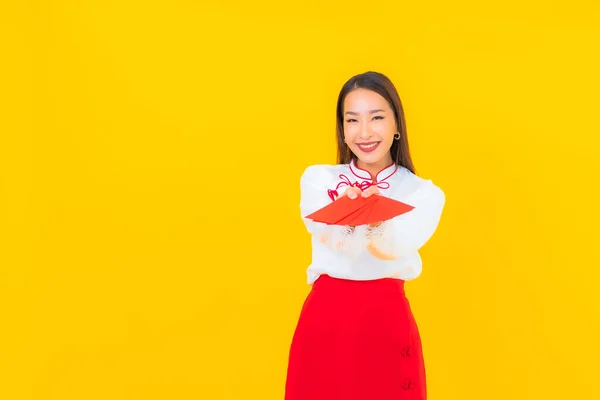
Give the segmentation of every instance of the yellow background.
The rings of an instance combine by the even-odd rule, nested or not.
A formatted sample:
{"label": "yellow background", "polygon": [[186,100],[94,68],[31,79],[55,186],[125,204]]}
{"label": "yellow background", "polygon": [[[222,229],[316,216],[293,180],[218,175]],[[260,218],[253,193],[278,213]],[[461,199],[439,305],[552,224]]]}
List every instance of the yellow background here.
{"label": "yellow background", "polygon": [[289,342],[306,292],[305,270],[310,258],[309,239],[299,219],[299,176],[308,164],[334,162],[334,111],[337,92],[348,77],[367,70],[382,71],[395,81],[405,106],[409,138],[418,172],[444,188],[448,201],[438,232],[423,250],[424,274],[407,289],[424,341],[430,399],[599,399],[598,376],[598,194],[591,191],[598,185],[599,7],[591,2],[376,1],[231,2],[217,1],[54,1],[3,2],[0,8],[1,100],[0,109],[0,399],[239,399],[282,400]]}

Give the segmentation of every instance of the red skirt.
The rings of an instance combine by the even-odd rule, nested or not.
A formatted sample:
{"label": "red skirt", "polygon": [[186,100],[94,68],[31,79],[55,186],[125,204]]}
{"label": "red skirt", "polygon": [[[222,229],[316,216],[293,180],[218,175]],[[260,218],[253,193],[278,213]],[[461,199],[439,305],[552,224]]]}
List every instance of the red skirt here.
{"label": "red skirt", "polygon": [[419,332],[404,290],[404,281],[390,278],[367,281],[344,280],[322,275],[314,284],[304,303],[293,338],[290,350],[285,393],[286,400],[426,400],[426,376]]}

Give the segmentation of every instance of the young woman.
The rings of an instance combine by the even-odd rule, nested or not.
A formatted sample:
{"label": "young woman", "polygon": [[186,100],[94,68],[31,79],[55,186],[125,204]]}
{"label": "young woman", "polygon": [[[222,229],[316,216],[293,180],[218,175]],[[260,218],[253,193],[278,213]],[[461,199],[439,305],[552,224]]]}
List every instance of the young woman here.
{"label": "young woman", "polygon": [[[426,400],[426,375],[419,331],[404,291],[404,283],[418,277],[423,269],[418,251],[430,238],[438,226],[445,200],[444,192],[431,181],[417,176],[410,156],[403,108],[395,87],[386,76],[375,72],[368,72],[353,77],[344,85],[338,97],[337,116],[338,163],[334,165],[315,165],[307,168],[301,178],[301,213],[308,232],[312,235],[312,262],[307,271],[308,281],[312,288],[303,306],[290,349],[285,396],[285,400]],[[414,206],[411,211],[389,220],[374,224],[342,227],[314,222],[303,217],[344,196],[352,199],[375,195],[386,196]]]}

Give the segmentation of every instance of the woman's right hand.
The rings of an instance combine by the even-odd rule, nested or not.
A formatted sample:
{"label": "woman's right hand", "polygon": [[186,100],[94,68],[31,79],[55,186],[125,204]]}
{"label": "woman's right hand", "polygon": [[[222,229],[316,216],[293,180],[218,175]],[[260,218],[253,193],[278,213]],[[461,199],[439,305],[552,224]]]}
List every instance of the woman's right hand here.
{"label": "woman's right hand", "polygon": [[359,188],[353,186],[348,188],[339,198],[344,197],[342,196],[346,195],[351,199],[355,199],[359,197],[359,196],[364,197],[369,197],[373,195],[379,195],[380,193],[379,189],[378,187],[373,185],[363,191]]}
{"label": "woman's right hand", "polygon": [[345,190],[343,194],[339,196],[336,200],[338,200],[343,197],[346,196],[351,199],[355,199],[359,197],[361,194],[361,189],[357,187],[353,186]]}

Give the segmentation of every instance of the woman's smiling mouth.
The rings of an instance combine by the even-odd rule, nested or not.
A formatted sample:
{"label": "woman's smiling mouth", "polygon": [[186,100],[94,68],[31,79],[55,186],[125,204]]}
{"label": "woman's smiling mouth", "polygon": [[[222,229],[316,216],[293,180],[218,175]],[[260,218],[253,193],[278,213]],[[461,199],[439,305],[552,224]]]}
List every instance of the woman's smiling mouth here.
{"label": "woman's smiling mouth", "polygon": [[371,142],[357,143],[357,147],[363,152],[368,153],[373,151],[378,147],[381,142],[377,141],[379,142]]}

